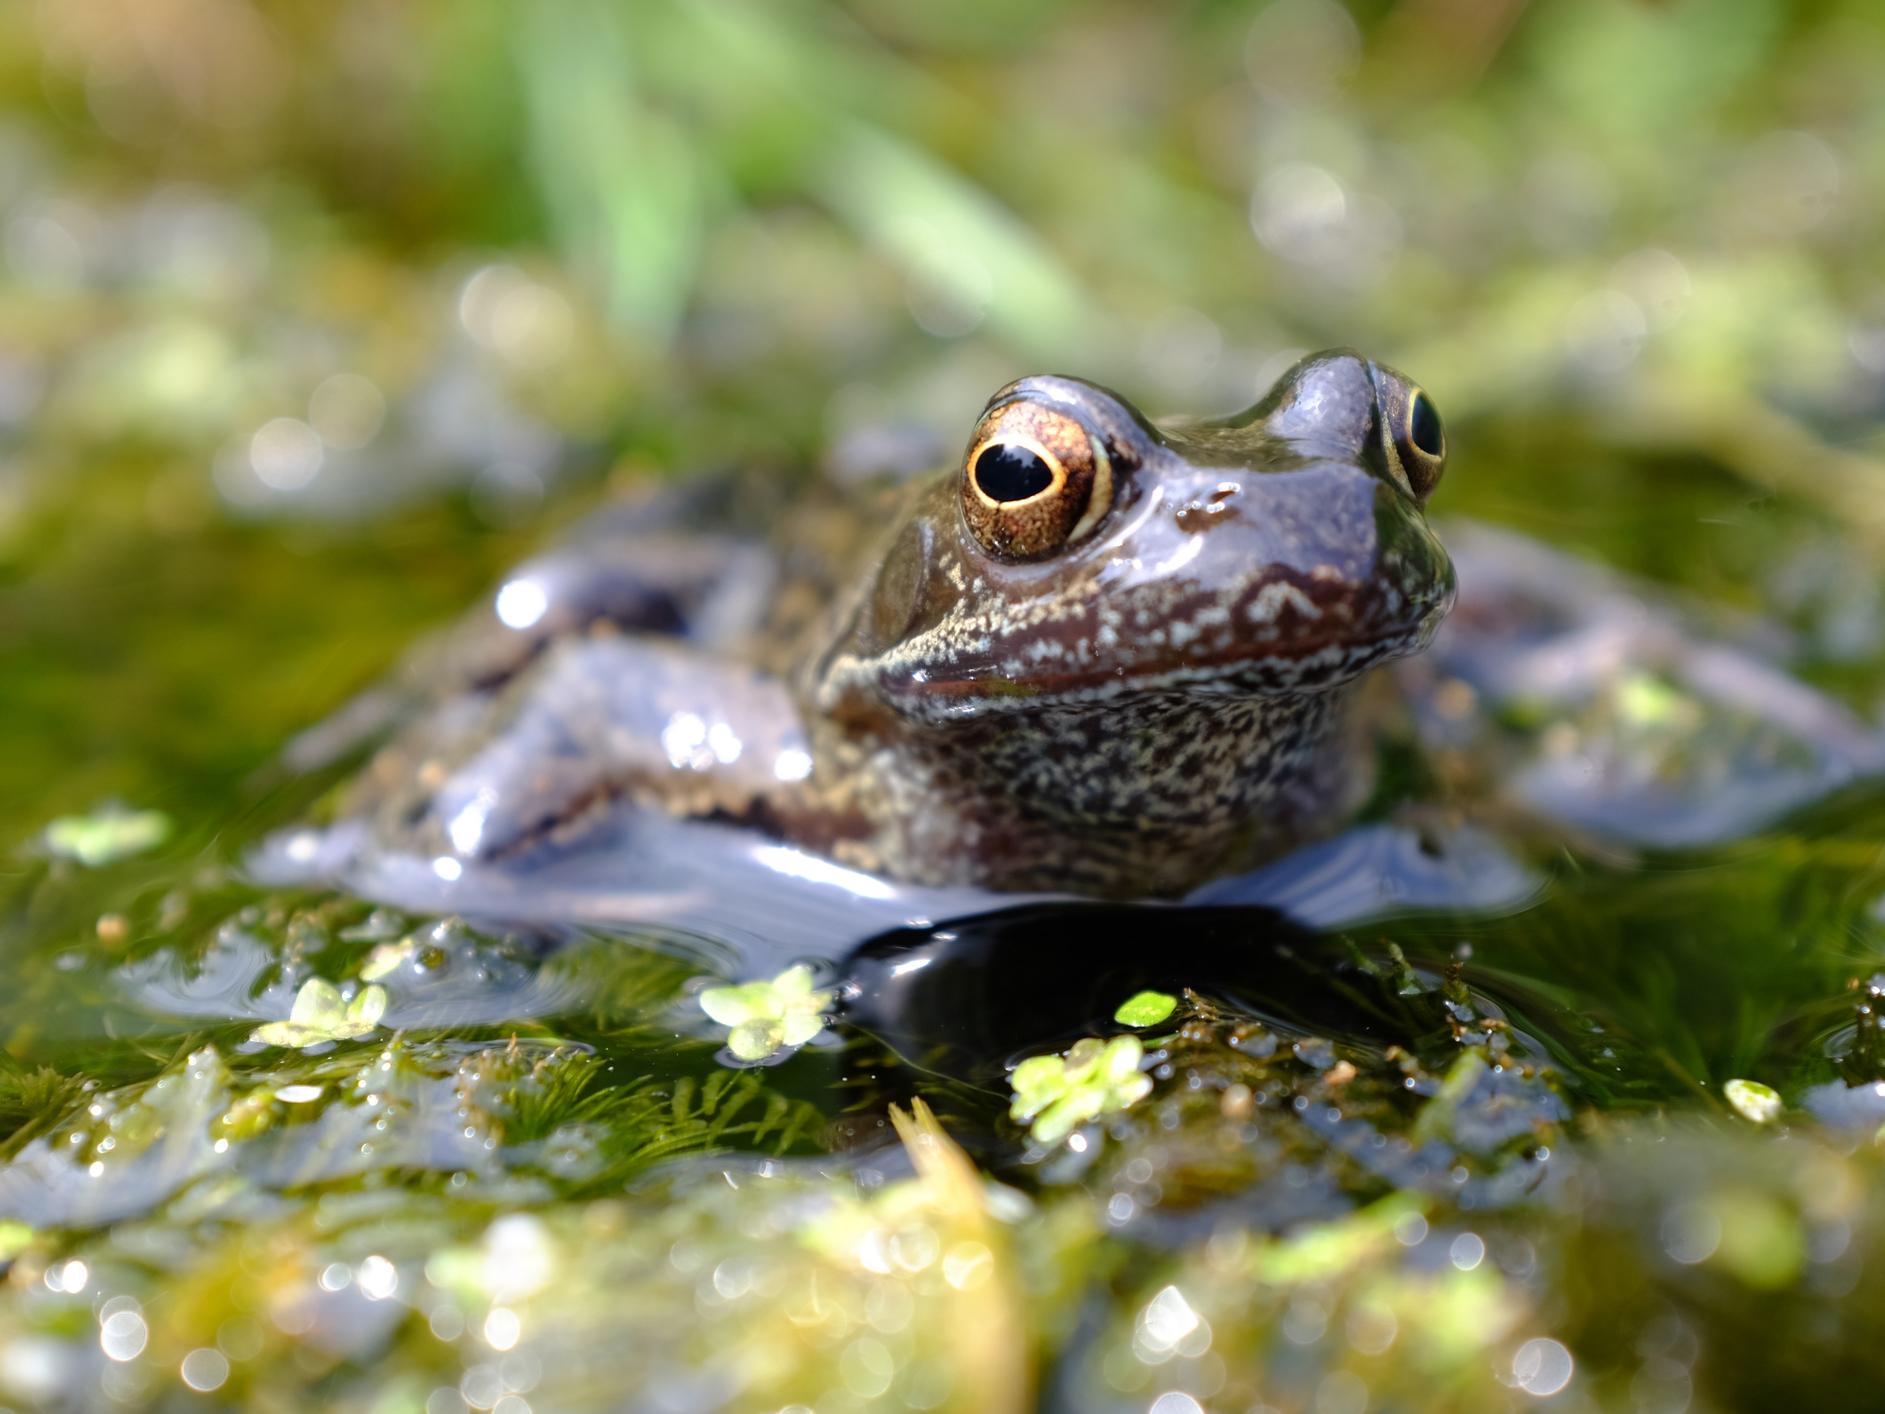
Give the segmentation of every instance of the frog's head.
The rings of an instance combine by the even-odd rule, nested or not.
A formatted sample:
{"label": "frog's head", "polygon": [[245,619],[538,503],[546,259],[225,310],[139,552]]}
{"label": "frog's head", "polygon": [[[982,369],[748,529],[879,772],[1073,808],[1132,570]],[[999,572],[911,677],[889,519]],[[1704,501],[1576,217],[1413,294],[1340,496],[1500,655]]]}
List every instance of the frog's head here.
{"label": "frog's head", "polygon": [[1036,375],[1001,388],[978,419],[959,468],[929,491],[892,545],[825,671],[821,691],[828,707],[860,690],[903,717],[938,720],[1065,703],[1111,701],[1136,690],[1259,696],[1317,691],[1346,682],[1377,662],[1422,648],[1453,598],[1453,569],[1421,512],[1444,467],[1444,433],[1430,399],[1400,374],[1346,350],[1305,357],[1252,409],[1224,420],[1155,427],[1115,393],[1076,379]]}

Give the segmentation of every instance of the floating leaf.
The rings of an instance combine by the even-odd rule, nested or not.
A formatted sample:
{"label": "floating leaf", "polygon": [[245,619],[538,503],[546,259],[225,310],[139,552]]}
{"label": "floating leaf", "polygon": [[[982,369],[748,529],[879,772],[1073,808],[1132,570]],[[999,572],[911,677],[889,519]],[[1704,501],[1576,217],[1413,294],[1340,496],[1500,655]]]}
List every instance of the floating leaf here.
{"label": "floating leaf", "polygon": [[1152,1088],[1152,1079],[1139,1070],[1144,1050],[1137,1037],[1126,1035],[1106,1041],[1088,1037],[1078,1042],[1063,1056],[1034,1056],[1019,1063],[1010,1077],[1014,1096],[1009,1113],[1015,1120],[1030,1124],[1030,1133],[1037,1142],[1052,1146],[1089,1120],[1109,1112],[1123,1110],[1145,1096]]}
{"label": "floating leaf", "polygon": [[1120,1005],[1114,1014],[1114,1019],[1121,1024],[1143,1028],[1157,1025],[1168,1019],[1177,1008],[1177,998],[1169,994],[1150,990],[1139,992]]}
{"label": "floating leaf", "polygon": [[376,1028],[384,1014],[388,1003],[388,997],[384,988],[376,985],[370,985],[357,994],[347,1008],[346,1023],[349,1028],[357,1028],[357,1034],[365,1034]]}
{"label": "floating leaf", "polygon": [[409,936],[394,942],[383,942],[376,945],[359,971],[360,980],[367,982],[377,982],[397,971],[416,950],[416,938]]}
{"label": "floating leaf", "polygon": [[89,815],[58,817],[47,826],[44,836],[47,849],[56,855],[75,860],[88,867],[98,867],[154,848],[168,839],[172,826],[168,816],[157,810],[134,811],[111,805]]}
{"label": "floating leaf", "polygon": [[385,989],[377,985],[366,986],[350,1001],[345,1000],[336,985],[323,979],[311,978],[298,990],[287,1021],[267,1023],[255,1030],[250,1039],[269,1045],[298,1048],[328,1041],[358,1039],[377,1029],[388,1002]]}
{"label": "floating leaf", "polygon": [[16,1258],[37,1236],[35,1229],[24,1222],[9,1219],[0,1221],[0,1262],[9,1262]]}
{"label": "floating leaf", "polygon": [[831,990],[814,988],[812,969],[800,963],[770,979],[705,989],[697,997],[702,1010],[711,1020],[730,1028],[727,1047],[739,1061],[754,1063],[769,1059],[783,1050],[805,1045],[822,1031],[835,994]]}
{"label": "floating leaf", "polygon": [[1735,1110],[1744,1118],[1756,1124],[1771,1124],[1781,1116],[1784,1106],[1780,1095],[1772,1088],[1759,1082],[1736,1078],[1728,1081],[1724,1087],[1724,1095]]}

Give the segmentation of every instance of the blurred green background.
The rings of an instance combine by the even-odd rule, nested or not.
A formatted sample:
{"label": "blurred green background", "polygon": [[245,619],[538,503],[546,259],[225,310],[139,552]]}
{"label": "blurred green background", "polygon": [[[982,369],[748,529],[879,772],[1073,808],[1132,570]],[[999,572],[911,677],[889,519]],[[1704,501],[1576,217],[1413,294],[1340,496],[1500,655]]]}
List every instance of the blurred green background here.
{"label": "blurred green background", "polygon": [[0,21],[0,797],[16,802],[17,834],[113,794],[209,821],[283,740],[378,674],[420,627],[446,617],[510,560],[624,480],[747,458],[853,476],[953,452],[988,391],[1021,372],[1052,369],[1107,381],[1155,414],[1235,409],[1302,349],[1352,343],[1411,372],[1450,418],[1456,460],[1436,507],[1498,518],[1807,630],[1822,678],[1877,655],[1885,616],[1873,567],[1885,538],[1885,10],[1868,0],[1628,4],[1628,0],[1284,0],[1167,4],[496,0],[19,0]]}
{"label": "blurred green background", "polygon": [[[1453,457],[1434,514],[1490,518],[1791,630],[1789,670],[1885,721],[1885,20],[1878,0],[1215,0],[1139,5],[1042,0],[0,0],[0,952],[0,1172],[13,1194],[0,1227],[0,1387],[51,1408],[220,1396],[272,1408],[511,1409],[500,1351],[598,1402],[637,1396],[621,1350],[666,1350],[686,1370],[887,1388],[892,1357],[851,1368],[792,1312],[781,1345],[733,1345],[782,1309],[756,1277],[743,1304],[695,1305],[723,1257],[802,1285],[836,1270],[783,1212],[836,1186],[788,1164],[771,1191],[677,1164],[640,1191],[622,1186],[681,1152],[863,1152],[867,1117],[908,1078],[868,1048],[853,1080],[837,1047],[762,1072],[725,1070],[687,977],[734,966],[587,932],[557,948],[331,897],[256,892],[219,866],[295,808],[270,772],[287,740],[356,694],[524,555],[630,484],[746,461],[781,476],[859,478],[956,456],[989,391],[1030,370],[1101,379],[1155,415],[1233,411],[1304,350],[1349,343],[1419,379],[1447,417]],[[1108,1173],[1015,1160],[1008,1130],[984,1168],[1031,1187],[1039,1208],[1006,1228],[1028,1300],[888,1308],[911,1344],[958,1355],[988,1329],[1028,1343],[1038,1368],[1096,1372],[1161,1414],[1193,1411],[1173,1350],[1248,1409],[1291,1369],[1322,1411],[1413,1402],[1494,1409],[1577,1382],[1557,1408],[1812,1408],[1817,1390],[1876,1388],[1880,1286],[1881,860],[1875,790],[1759,838],[1628,867],[1594,849],[1553,860],[1551,898],[1513,917],[1419,917],[1333,945],[1401,948],[1433,978],[1471,948],[1473,975],[1375,1005],[1332,972],[1359,1029],[1303,1051],[1195,1044],[1241,1094],[1343,1096],[1341,1143],[1265,1122],[1254,1173],[1283,1160],[1360,1202],[1404,1180],[1347,1170],[1356,1134],[1458,1137],[1453,1116],[1526,1116],[1506,1089],[1463,1101],[1488,1052],[1454,1008],[1484,979],[1520,980],[1559,1042],[1577,1117],[1535,1129],[1555,1178],[1508,1215],[1375,1205],[1296,1244],[1210,1240],[1182,1253],[1100,1225]],[[256,1038],[304,993],[385,978],[400,1035],[297,1056]],[[1186,1131],[1141,1119],[1144,1152],[1179,1156],[1234,1113],[1189,1073]],[[1433,1074],[1410,1110],[1411,1060],[1378,1045],[1433,1008]],[[1775,1085],[1779,1136],[1715,1101],[1731,1076]],[[1003,1362],[973,1357],[961,1407],[1017,1396]]]}

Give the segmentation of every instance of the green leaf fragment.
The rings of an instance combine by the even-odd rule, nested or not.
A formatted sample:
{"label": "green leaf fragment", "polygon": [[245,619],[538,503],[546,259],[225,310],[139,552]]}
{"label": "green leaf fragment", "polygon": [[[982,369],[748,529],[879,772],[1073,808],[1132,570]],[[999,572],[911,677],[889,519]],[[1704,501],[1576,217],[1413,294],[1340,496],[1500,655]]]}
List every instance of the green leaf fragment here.
{"label": "green leaf fragment", "polygon": [[775,1022],[761,1021],[744,1022],[731,1028],[728,1039],[728,1048],[737,1059],[747,1062],[763,1061],[777,1053],[786,1044],[784,1028]]}
{"label": "green leaf fragment", "polygon": [[347,1006],[345,1014],[345,1025],[360,1035],[364,1035],[377,1028],[388,1004],[388,997],[384,988],[377,985],[369,985],[361,990]]}
{"label": "green leaf fragment", "polygon": [[1009,1113],[1017,1122],[1029,1123],[1031,1136],[1042,1145],[1056,1144],[1081,1125],[1105,1113],[1124,1110],[1150,1092],[1153,1080],[1139,1069],[1144,1055],[1140,1039],[1127,1035],[1104,1041],[1088,1037],[1076,1043],[1064,1056],[1037,1056],[1020,1062],[1010,1076],[1014,1096]]}
{"label": "green leaf fragment", "polygon": [[384,988],[377,985],[367,986],[347,1002],[337,986],[323,979],[311,978],[298,990],[287,1021],[266,1023],[254,1031],[251,1039],[264,1044],[292,1048],[299,1048],[323,1042],[361,1038],[376,1030],[389,1002]]}
{"label": "green leaf fragment", "polygon": [[751,1063],[767,1060],[782,1050],[806,1045],[824,1029],[835,995],[832,990],[815,988],[812,969],[800,963],[770,979],[704,989],[697,998],[701,1009],[713,1022],[729,1027],[728,1050],[740,1061]]}
{"label": "green leaf fragment", "polygon": [[1355,1268],[1394,1242],[1398,1225],[1415,1217],[1424,1217],[1431,1201],[1422,1194],[1394,1193],[1342,1218],[1310,1225],[1286,1238],[1270,1239],[1256,1251],[1255,1268],[1262,1280],[1279,1285],[1299,1285],[1330,1281]]}
{"label": "green leaf fragment", "polygon": [[1744,1118],[1755,1124],[1769,1124],[1780,1118],[1784,1108],[1780,1095],[1772,1088],[1759,1082],[1736,1078],[1728,1081],[1724,1087],[1724,1094],[1731,1106]]}
{"label": "green leaf fragment", "polygon": [[154,848],[168,839],[172,826],[169,816],[154,810],[133,811],[113,806],[82,816],[58,817],[47,826],[44,836],[46,846],[53,854],[75,860],[88,867],[98,867]]}
{"label": "green leaf fragment", "polygon": [[33,1228],[24,1222],[9,1219],[0,1221],[0,1261],[12,1261],[33,1242],[37,1234]]}
{"label": "green leaf fragment", "polygon": [[1143,1028],[1157,1025],[1168,1019],[1177,1008],[1177,998],[1169,994],[1148,990],[1139,992],[1120,1005],[1114,1014],[1114,1019],[1121,1024]]}
{"label": "green leaf fragment", "polygon": [[376,945],[359,971],[359,978],[365,982],[377,982],[393,974],[415,952],[415,939],[408,937],[395,942],[387,942]]}
{"label": "green leaf fragment", "polygon": [[1673,724],[1684,715],[1690,703],[1678,690],[1662,680],[1648,673],[1634,672],[1622,678],[1614,691],[1618,713],[1629,722],[1646,727],[1653,727]]}

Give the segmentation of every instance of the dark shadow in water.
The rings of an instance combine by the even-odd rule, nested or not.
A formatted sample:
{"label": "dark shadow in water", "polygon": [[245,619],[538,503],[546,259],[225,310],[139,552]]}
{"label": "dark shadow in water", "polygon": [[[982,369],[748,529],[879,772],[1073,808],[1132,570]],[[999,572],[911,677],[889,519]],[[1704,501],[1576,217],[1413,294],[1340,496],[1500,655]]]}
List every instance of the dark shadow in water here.
{"label": "dark shadow in water", "polygon": [[898,929],[868,941],[853,953],[844,970],[852,985],[844,1021],[875,1038],[908,1065],[960,1082],[1005,1091],[1004,1070],[1019,1055],[1063,1046],[1084,1035],[1128,1030],[1112,1018],[1119,1005],[1141,989],[1177,994],[1187,986],[1287,1033],[1329,1037],[1376,1052],[1394,1043],[1412,1047],[1440,1040],[1442,1017],[1437,1007],[1409,1005],[1342,939],[1303,927],[1278,911],[1259,907],[1180,908],[1101,904],[1036,904],[952,921],[930,929]]}
{"label": "dark shadow in water", "polygon": [[[850,1138],[868,1140],[871,1117],[884,1102],[923,1094],[957,1141],[982,1163],[1021,1182],[1079,1182],[1115,1193],[1115,1220],[1152,1241],[1190,1240],[1228,1212],[1267,1232],[1339,1213],[1391,1187],[1434,1193],[1466,1206],[1503,1207],[1534,1191],[1545,1176],[1549,1137],[1569,1116],[1551,1058],[1574,1029],[1574,1018],[1519,991],[1487,993],[1460,977],[1413,969],[1389,948],[1370,954],[1342,935],[1314,932],[1271,908],[1040,904],[886,933],[860,947],[848,961],[843,1021],[853,1031],[840,1083],[855,1095]],[[1143,1029],[1164,1099],[1111,1127],[1106,1143],[1033,1146],[1007,1114],[1010,1067],[1022,1057],[1060,1051],[1081,1037],[1133,1031],[1114,1014],[1140,990],[1191,994],[1172,1019]]]}

